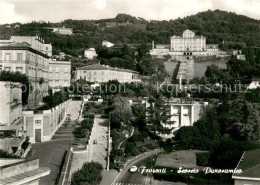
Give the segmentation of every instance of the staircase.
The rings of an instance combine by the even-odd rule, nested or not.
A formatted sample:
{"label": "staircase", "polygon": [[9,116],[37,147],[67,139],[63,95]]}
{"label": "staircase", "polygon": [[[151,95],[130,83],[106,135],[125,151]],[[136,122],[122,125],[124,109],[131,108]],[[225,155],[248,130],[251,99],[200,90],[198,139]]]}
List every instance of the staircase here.
{"label": "staircase", "polygon": [[68,138],[74,139],[73,131],[76,126],[76,121],[74,120],[78,119],[80,112],[82,102],[80,101],[71,101],[69,107],[67,114],[70,114],[71,121],[65,121],[61,127],[57,130],[55,134],[52,138],[52,140],[59,139],[70,139]]}

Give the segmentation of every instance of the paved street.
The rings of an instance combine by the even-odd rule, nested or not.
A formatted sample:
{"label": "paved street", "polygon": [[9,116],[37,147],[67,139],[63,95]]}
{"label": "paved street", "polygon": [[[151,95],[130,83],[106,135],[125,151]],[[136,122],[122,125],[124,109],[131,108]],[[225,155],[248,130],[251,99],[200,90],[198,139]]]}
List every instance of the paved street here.
{"label": "paved street", "polygon": [[[73,160],[71,169],[71,173],[72,173],[81,168],[83,164],[84,163],[93,161],[101,163],[104,169],[106,168],[107,144],[108,143],[107,134],[108,127],[103,124],[104,120],[97,115],[96,115],[93,126],[89,142],[88,150],[86,152],[78,153],[74,153],[73,156]],[[96,142],[96,144],[94,144],[94,139]]]}
{"label": "paved street", "polygon": [[[101,163],[104,169],[106,168],[106,161],[108,144],[108,140],[107,135],[108,127],[103,124],[104,120],[97,115],[96,116],[94,122],[93,128],[92,129],[91,138],[89,144],[90,156],[90,160],[88,161],[92,161]],[[94,145],[94,141],[96,142]]]}
{"label": "paved street", "polygon": [[39,158],[40,166],[41,167],[49,167],[51,170],[50,175],[44,177],[40,179],[40,185],[54,185],[58,172],[64,153],[65,150],[69,148],[69,140],[57,140],[53,141],[48,141],[48,142],[32,144],[32,149],[30,153],[29,153],[27,157],[32,157]]}
{"label": "paved street", "polygon": [[132,167],[130,166],[134,166],[134,165],[139,167],[144,165],[143,163],[145,159],[155,154],[160,152],[160,150],[154,150],[152,151],[145,153],[147,154],[142,154],[138,156],[127,163],[125,167],[122,171],[122,172],[118,174],[118,175],[111,185],[119,185],[121,182],[121,185],[124,184],[128,185],[133,184],[145,184],[146,177],[137,172],[135,173],[130,173],[129,170]]}

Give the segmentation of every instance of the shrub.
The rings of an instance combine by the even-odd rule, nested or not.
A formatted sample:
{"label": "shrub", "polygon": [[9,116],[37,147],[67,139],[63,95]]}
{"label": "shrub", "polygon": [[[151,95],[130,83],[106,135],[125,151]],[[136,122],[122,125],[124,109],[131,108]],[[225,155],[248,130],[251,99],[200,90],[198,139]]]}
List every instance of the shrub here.
{"label": "shrub", "polygon": [[199,166],[209,166],[210,154],[209,152],[203,152],[201,153],[196,153],[196,164]]}
{"label": "shrub", "polygon": [[95,185],[100,184],[100,183],[102,179],[102,169],[103,169],[101,164],[96,162],[91,162],[87,163],[84,163],[81,169],[79,170],[78,170],[72,174],[71,183],[73,185],[87,184],[91,184]]}
{"label": "shrub", "polygon": [[18,156],[11,154],[1,149],[0,150],[0,158],[20,158]]}

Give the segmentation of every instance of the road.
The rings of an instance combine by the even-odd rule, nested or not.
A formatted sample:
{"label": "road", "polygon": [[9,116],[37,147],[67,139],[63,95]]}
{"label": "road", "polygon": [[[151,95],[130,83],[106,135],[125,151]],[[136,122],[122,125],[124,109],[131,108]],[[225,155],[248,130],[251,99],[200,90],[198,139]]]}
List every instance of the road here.
{"label": "road", "polygon": [[135,130],[134,126],[131,131],[131,135],[130,133],[129,137],[126,138],[122,141],[120,143],[118,147],[119,150],[120,148],[123,143],[124,142],[128,139],[133,136]]}
{"label": "road", "polygon": [[32,148],[31,152],[27,155],[28,158],[32,157],[39,158],[40,166],[41,167],[48,167],[52,170],[51,171],[50,175],[41,178],[39,184],[42,185],[54,185],[61,163],[64,153],[65,150],[69,148],[69,141],[68,139],[66,140],[57,140],[40,143],[38,143],[32,144]]}
{"label": "road", "polygon": [[119,185],[120,183],[123,184],[131,184],[140,185],[144,184],[146,177],[137,172],[135,173],[130,173],[129,170],[132,167],[130,166],[134,166],[134,165],[138,167],[141,166],[144,160],[149,157],[162,151],[160,150],[154,150],[140,155],[128,162],[124,168],[118,175],[112,183],[111,185]]}

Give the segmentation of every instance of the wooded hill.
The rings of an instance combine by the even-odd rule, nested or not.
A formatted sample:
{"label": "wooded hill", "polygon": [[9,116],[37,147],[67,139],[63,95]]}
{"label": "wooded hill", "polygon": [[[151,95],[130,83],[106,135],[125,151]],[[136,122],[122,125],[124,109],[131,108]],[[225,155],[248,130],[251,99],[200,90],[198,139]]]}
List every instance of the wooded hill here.
{"label": "wooded hill", "polygon": [[[137,44],[150,44],[154,39],[155,43],[165,44],[169,44],[171,35],[181,35],[185,29],[189,29],[195,31],[197,35],[203,35],[207,37],[207,43],[213,43],[220,44],[220,48],[225,49],[231,48],[238,49],[244,46],[260,46],[260,20],[253,19],[246,16],[224,11],[217,10],[213,11],[210,10],[198,13],[194,15],[167,21],[158,21],[154,20],[148,21],[142,18],[138,18],[124,14],[118,14],[115,18],[98,20],[66,20],[59,23],[43,22],[34,22],[26,24],[23,24],[19,27],[13,27],[17,24],[11,24],[9,29],[6,25],[0,25],[0,38],[8,38],[12,35],[37,35],[43,37],[47,43],[49,42],[53,44],[55,53],[58,50],[66,51],[70,54],[82,53],[83,48],[94,47],[100,47],[102,40],[108,40],[111,42],[121,45],[126,43]],[[58,35],[45,28],[52,27],[61,27],[63,26],[73,28],[74,35]]]}

